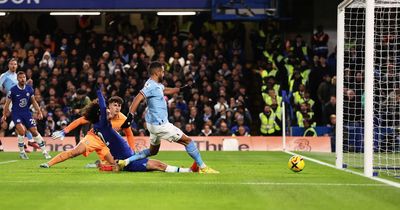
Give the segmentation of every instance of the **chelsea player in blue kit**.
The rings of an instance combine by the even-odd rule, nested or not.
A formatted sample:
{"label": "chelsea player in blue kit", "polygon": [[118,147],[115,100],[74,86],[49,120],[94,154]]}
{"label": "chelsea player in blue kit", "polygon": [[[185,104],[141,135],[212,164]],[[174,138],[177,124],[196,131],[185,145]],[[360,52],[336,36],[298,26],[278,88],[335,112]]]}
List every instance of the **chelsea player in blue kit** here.
{"label": "chelsea player in blue kit", "polygon": [[27,128],[32,134],[34,139],[39,145],[45,158],[50,160],[51,156],[46,152],[45,145],[43,139],[37,129],[35,120],[33,118],[29,108],[31,104],[33,105],[38,114],[38,118],[41,119],[43,118],[40,108],[34,97],[34,92],[32,87],[26,84],[26,76],[25,72],[19,71],[17,75],[18,84],[11,88],[8,93],[6,102],[4,106],[3,111],[2,121],[5,122],[9,112],[8,106],[9,107],[12,101],[12,109],[11,113],[12,119],[16,126],[16,131],[18,135],[18,144],[20,151],[20,157],[23,159],[29,159],[24,150],[24,137]]}
{"label": "chelsea player in blue kit", "polygon": [[[15,59],[11,59],[8,63],[8,71],[0,75],[0,89],[6,96],[11,89],[13,87],[18,84],[16,71],[18,67],[17,60]],[[32,138],[32,134],[29,132],[27,132],[26,135],[28,138],[28,145],[33,147],[36,149],[40,149],[39,145],[35,142],[34,142]],[[5,121],[1,122],[4,123],[8,123]]]}
{"label": "chelsea player in blue kit", "polygon": [[133,119],[133,113],[135,113],[141,101],[146,99],[148,110],[145,116],[147,129],[150,131],[150,148],[143,150],[124,160],[121,160],[117,163],[122,167],[129,164],[132,161],[139,160],[146,157],[156,155],[158,152],[160,147],[161,139],[167,140],[171,142],[175,142],[184,145],[187,152],[195,161],[195,162],[199,168],[199,173],[219,173],[219,172],[207,166],[202,159],[199,151],[194,141],[185,134],[178,128],[168,121],[168,109],[164,95],[172,95],[179,92],[181,88],[189,87],[185,86],[180,88],[168,88],[161,84],[164,76],[164,69],[162,64],[158,62],[151,62],[148,70],[150,77],[145,84],[143,88],[140,92],[134,99],[130,107],[130,112],[127,120]]}
{"label": "chelsea player in blue kit", "polygon": [[[83,109],[83,115],[86,120],[90,121],[93,125],[93,129],[95,134],[100,137],[110,150],[110,152],[114,159],[123,159],[128,158],[134,154],[134,153],[127,142],[112,126],[110,120],[112,117],[110,113],[107,109],[105,100],[100,89],[96,91],[98,98],[98,103],[93,102],[87,106]],[[128,165],[123,168],[124,171],[137,172],[156,171],[173,172],[186,173],[192,171],[188,168],[182,168],[168,165],[158,160],[150,160],[144,157],[143,159],[132,161]],[[48,165],[42,163],[39,167],[48,168]],[[113,165],[116,167],[118,165]]]}

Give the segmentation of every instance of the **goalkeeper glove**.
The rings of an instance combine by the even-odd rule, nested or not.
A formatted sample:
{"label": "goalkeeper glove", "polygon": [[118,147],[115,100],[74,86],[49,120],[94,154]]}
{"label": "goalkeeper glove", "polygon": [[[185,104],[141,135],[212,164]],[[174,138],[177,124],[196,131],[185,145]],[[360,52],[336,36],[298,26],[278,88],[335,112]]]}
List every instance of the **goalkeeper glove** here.
{"label": "goalkeeper glove", "polygon": [[53,132],[52,137],[53,141],[54,140],[58,139],[63,140],[65,136],[65,134],[64,130],[59,130],[61,131],[57,131]]}
{"label": "goalkeeper glove", "polygon": [[131,126],[134,116],[132,113],[128,113],[127,117],[125,121],[121,126],[121,128],[129,128]]}

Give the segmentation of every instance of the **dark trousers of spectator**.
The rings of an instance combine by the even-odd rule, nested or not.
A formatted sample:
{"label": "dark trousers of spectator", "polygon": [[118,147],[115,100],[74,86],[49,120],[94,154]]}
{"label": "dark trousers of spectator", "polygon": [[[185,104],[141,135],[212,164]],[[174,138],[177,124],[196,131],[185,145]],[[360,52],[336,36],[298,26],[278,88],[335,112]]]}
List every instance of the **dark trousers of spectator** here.
{"label": "dark trousers of spectator", "polygon": [[74,133],[76,144],[76,145],[80,142],[81,132],[81,130],[84,137],[87,133],[90,127],[90,125],[80,125],[82,126],[78,126],[74,131]]}
{"label": "dark trousers of spectator", "polygon": [[331,152],[335,152],[336,150],[336,140],[335,136],[331,136],[330,139],[331,143],[330,141],[331,145]]}

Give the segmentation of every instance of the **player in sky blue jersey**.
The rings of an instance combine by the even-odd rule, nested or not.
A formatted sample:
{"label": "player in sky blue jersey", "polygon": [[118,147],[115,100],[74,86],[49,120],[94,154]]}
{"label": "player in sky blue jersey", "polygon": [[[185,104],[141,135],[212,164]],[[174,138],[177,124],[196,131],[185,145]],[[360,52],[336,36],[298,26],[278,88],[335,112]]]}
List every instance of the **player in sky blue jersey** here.
{"label": "player in sky blue jersey", "polygon": [[162,64],[158,62],[151,62],[148,69],[150,77],[145,84],[143,88],[140,92],[134,99],[130,107],[130,112],[127,119],[128,120],[132,119],[133,113],[135,113],[141,101],[146,99],[148,111],[145,116],[146,126],[150,133],[150,148],[139,152],[124,160],[121,160],[117,163],[121,166],[127,165],[132,161],[139,160],[139,159],[154,155],[158,153],[160,147],[161,139],[167,140],[171,142],[175,142],[184,145],[187,152],[195,161],[198,167],[200,167],[199,172],[202,173],[219,173],[219,172],[207,166],[202,159],[199,151],[194,141],[185,134],[178,128],[168,121],[168,109],[164,95],[172,95],[179,92],[183,88],[187,88],[187,85],[180,88],[168,88],[161,84],[164,76],[164,69]]}
{"label": "player in sky blue jersey", "polygon": [[[0,75],[0,89],[4,94],[8,94],[8,93],[11,89],[13,87],[18,84],[17,76],[16,71],[18,67],[17,60],[15,59],[11,59],[8,63],[8,71]],[[36,149],[40,149],[39,145],[35,142],[34,142],[32,138],[32,134],[29,132],[27,132],[26,135],[28,138],[28,145],[33,147]],[[0,136],[4,136],[4,131],[0,131],[2,135]],[[2,123],[8,123],[4,121],[3,121]]]}
{"label": "player in sky blue jersey", "polygon": [[16,126],[16,131],[18,135],[18,144],[20,151],[20,157],[23,159],[29,159],[24,150],[24,137],[27,128],[32,134],[34,139],[39,145],[45,158],[50,160],[51,156],[46,152],[45,145],[43,139],[37,129],[35,120],[33,118],[29,108],[31,104],[33,105],[38,114],[38,118],[41,119],[43,118],[40,108],[34,97],[34,92],[32,87],[26,84],[26,76],[25,72],[21,71],[17,73],[18,84],[11,88],[8,93],[6,102],[4,106],[3,111],[2,122],[6,121],[9,111],[8,107],[12,101],[12,107],[11,116],[13,121]]}
{"label": "player in sky blue jersey", "polygon": [[[96,135],[100,137],[104,143],[108,147],[113,158],[118,159],[123,159],[128,158],[134,154],[127,141],[113,128],[110,121],[112,117],[111,113],[107,109],[105,100],[101,92],[101,90],[97,90],[98,102],[92,102],[83,109],[83,117],[87,120],[93,124],[93,130]],[[187,173],[192,171],[188,168],[182,168],[168,165],[158,160],[150,160],[144,157],[144,159],[133,161],[130,164],[123,168],[123,170],[133,172],[157,171]],[[49,168],[49,164],[45,163],[40,165],[40,167],[45,168]],[[114,166],[117,167],[116,163]],[[110,160],[112,162],[116,161]]]}

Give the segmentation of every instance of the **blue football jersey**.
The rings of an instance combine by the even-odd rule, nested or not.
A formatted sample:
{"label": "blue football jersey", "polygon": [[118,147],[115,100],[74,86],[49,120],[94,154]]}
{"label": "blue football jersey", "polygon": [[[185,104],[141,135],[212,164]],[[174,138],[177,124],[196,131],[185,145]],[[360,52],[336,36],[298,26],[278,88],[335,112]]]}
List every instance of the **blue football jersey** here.
{"label": "blue football jersey", "polygon": [[8,94],[8,98],[11,99],[12,103],[12,113],[30,112],[31,98],[34,94],[33,88],[31,86],[27,85],[22,89],[17,85],[13,87],[12,87]]}

